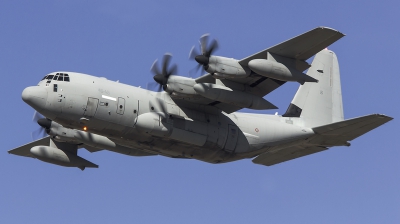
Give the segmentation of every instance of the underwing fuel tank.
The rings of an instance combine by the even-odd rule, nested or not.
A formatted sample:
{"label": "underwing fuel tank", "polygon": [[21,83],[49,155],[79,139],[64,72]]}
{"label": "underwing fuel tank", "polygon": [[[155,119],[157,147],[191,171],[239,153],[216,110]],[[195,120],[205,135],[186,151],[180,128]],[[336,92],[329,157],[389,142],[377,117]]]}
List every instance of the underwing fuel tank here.
{"label": "underwing fuel tank", "polygon": [[240,91],[233,90],[227,87],[219,85],[208,83],[198,83],[193,87],[196,92],[200,95],[209,99],[233,105],[240,107],[254,109],[258,110],[269,109],[277,109],[277,107],[263,98],[258,96]]}
{"label": "underwing fuel tank", "polygon": [[82,158],[67,151],[47,146],[36,146],[32,148],[31,147],[30,151],[32,155],[36,158],[42,161],[53,164],[68,167],[77,167],[83,170],[87,167],[98,168],[98,165],[95,164]]}
{"label": "underwing fuel tank", "polygon": [[304,84],[304,82],[317,82],[319,81],[293,68],[287,66],[281,63],[270,60],[260,59],[252,59],[248,64],[249,68],[256,73],[263,76],[283,81],[295,81],[301,83],[299,84]]}

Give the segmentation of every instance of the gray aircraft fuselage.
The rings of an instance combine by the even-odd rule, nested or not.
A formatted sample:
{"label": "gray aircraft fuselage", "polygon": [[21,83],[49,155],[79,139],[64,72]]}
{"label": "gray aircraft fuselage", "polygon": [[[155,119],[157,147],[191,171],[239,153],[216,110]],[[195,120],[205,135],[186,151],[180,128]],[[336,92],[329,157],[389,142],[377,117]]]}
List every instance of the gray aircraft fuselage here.
{"label": "gray aircraft fuselage", "polygon": [[313,130],[301,124],[301,119],[284,117],[276,115],[253,114],[236,112],[227,114],[211,106],[185,104],[186,107],[178,106],[167,92],[160,93],[151,91],[93,76],[71,72],[55,72],[48,75],[69,74],[69,81],[63,81],[44,79],[36,86],[26,88],[22,94],[23,100],[44,116],[69,129],[74,129],[106,137],[119,146],[112,148],[103,148],[124,154],[136,156],[156,154],[178,158],[192,158],[211,163],[227,162],[247,158],[251,158],[264,152],[270,147],[293,142],[298,139],[305,139],[314,134]]}

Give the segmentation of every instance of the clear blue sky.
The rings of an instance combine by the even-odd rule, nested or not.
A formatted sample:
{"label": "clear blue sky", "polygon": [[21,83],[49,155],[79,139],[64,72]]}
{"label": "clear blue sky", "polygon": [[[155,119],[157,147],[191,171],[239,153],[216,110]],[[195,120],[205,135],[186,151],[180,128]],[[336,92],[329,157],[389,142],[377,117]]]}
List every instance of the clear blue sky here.
{"label": "clear blue sky", "polygon": [[[2,0],[0,4],[0,94],[2,98],[1,123],[2,149],[0,155],[0,223],[284,223],[400,223],[400,217],[399,86],[400,18],[398,1],[173,1],[97,1],[70,0],[44,1],[16,1]],[[33,110],[21,100],[21,92],[25,87],[35,85],[47,73],[62,70],[81,72],[143,87],[152,79],[149,69],[154,60],[169,51],[174,54],[173,62],[179,64],[179,74],[184,75],[197,64],[188,60],[189,51],[201,35],[209,32],[220,41],[220,48],[215,54],[240,59],[318,26],[329,26],[348,35],[329,47],[338,55],[341,71],[345,117],[350,118],[373,113],[382,113],[395,117],[393,121],[353,141],[351,147],[337,147],[324,152],[270,167],[255,165],[250,160],[214,165],[194,160],[181,160],[162,157],[138,158],[125,156],[105,151],[93,153],[82,150],[79,155],[100,165],[99,169],[64,168],[31,159],[7,154],[8,150],[31,141],[30,133],[39,127],[32,120]],[[285,111],[299,85],[290,82],[266,98],[280,108],[277,112],[281,114]],[[260,113],[275,113],[276,111],[263,111]]]}

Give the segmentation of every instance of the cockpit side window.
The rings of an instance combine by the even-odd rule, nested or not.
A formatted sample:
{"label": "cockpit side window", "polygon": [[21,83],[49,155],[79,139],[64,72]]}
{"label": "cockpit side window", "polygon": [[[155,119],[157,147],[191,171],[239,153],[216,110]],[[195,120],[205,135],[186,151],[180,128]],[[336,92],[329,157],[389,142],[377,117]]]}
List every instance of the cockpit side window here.
{"label": "cockpit side window", "polygon": [[64,74],[64,81],[65,81],[69,82],[70,80],[69,75],[68,74]]}
{"label": "cockpit side window", "polygon": [[63,81],[63,75],[65,75],[61,73],[58,78],[58,81]]}
{"label": "cockpit side window", "polygon": [[47,75],[45,76],[44,77],[41,81],[47,78]]}
{"label": "cockpit side window", "polygon": [[53,79],[54,75],[48,75],[47,78],[49,80]]}
{"label": "cockpit side window", "polygon": [[57,80],[58,79],[58,75],[55,75],[53,79],[53,80]]}

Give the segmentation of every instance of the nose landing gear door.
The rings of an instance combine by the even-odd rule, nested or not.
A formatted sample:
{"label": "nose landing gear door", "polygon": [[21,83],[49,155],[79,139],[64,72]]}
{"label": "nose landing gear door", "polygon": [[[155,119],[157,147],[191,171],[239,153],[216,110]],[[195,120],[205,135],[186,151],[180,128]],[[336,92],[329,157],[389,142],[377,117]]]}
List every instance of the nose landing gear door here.
{"label": "nose landing gear door", "polygon": [[117,109],[116,113],[122,115],[124,114],[125,108],[125,99],[120,97],[118,97]]}

